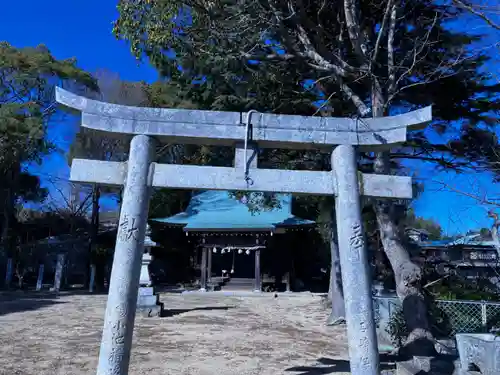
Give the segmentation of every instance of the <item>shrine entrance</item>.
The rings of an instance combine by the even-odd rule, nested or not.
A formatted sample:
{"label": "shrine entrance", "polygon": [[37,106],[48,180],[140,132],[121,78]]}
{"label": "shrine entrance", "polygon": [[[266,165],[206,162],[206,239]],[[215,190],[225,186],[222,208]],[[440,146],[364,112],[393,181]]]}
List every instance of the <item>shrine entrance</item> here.
{"label": "shrine entrance", "polygon": [[[316,222],[297,217],[292,214],[292,198],[290,194],[276,194],[275,198],[280,204],[276,207],[264,209],[257,213],[251,212],[245,201],[239,200],[226,191],[203,191],[193,196],[185,211],[166,218],[152,218],[151,222],[166,226],[173,230],[183,230],[190,239],[192,244],[199,248],[200,287],[202,291],[224,289],[261,291],[265,285],[267,291],[271,289],[269,284],[286,284],[285,289],[290,291],[290,264],[284,260],[282,265],[286,270],[286,280],[272,280],[276,276],[273,271],[280,265],[270,264],[270,253],[275,251],[276,239],[287,235],[287,231],[311,228]],[[287,246],[284,242],[280,246]]]}
{"label": "shrine entrance", "polygon": [[[178,188],[196,190],[228,190],[322,195],[335,195],[338,240],[346,314],[350,367],[352,375],[379,375],[379,363],[372,297],[371,279],[362,223],[360,195],[382,198],[411,199],[413,191],[410,177],[358,173],[355,147],[386,148],[405,141],[408,128],[422,127],[432,120],[430,107],[392,117],[363,119],[314,117],[287,115],[210,111],[129,107],[91,100],[57,88],[56,99],[59,103],[82,112],[82,126],[103,132],[132,135],[128,162],[124,163],[81,159],[74,159],[71,168],[71,181],[124,186],[123,197],[97,372],[98,375],[126,375],[128,371],[139,285],[139,281],[150,194],[153,187]],[[158,164],[154,162],[156,145],[161,142],[235,146],[235,162],[232,168],[203,166]],[[257,153],[259,148],[327,149],[331,151],[331,171],[316,171],[261,169],[257,167]]]}
{"label": "shrine entrance", "polygon": [[[229,249],[225,248],[212,250],[212,258],[210,274],[211,272],[210,280],[215,275],[227,275],[232,279],[245,280],[249,279],[256,280],[255,269],[255,252],[243,247],[238,249],[237,248]],[[208,249],[209,253],[212,249]]]}

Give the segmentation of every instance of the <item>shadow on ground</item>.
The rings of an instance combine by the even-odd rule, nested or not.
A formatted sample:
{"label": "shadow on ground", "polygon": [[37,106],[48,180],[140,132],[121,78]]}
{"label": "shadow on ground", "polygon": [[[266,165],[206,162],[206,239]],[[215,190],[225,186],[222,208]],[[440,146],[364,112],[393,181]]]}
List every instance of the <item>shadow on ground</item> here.
{"label": "shadow on ground", "polygon": [[[421,370],[415,374],[418,375],[439,374],[444,375],[450,375],[454,374],[456,370],[455,363],[454,363],[458,358],[457,356],[449,355],[442,355],[431,359],[430,364],[429,371]],[[478,371],[477,374],[481,374]]]}
{"label": "shadow on ground", "polygon": [[221,310],[228,310],[234,308],[233,306],[209,306],[205,307],[198,307],[186,309],[164,309],[162,313],[161,317],[170,317],[186,313],[193,311],[201,311],[214,310],[212,311]]}
{"label": "shadow on ground", "polygon": [[0,316],[20,312],[27,311],[31,311],[46,307],[57,304],[64,304],[65,302],[60,301],[55,298],[57,297],[53,295],[51,296],[39,296],[36,298],[22,297],[16,298],[9,296],[9,298],[4,298],[4,296],[0,296]]}
{"label": "shadow on ground", "polygon": [[[294,372],[298,375],[318,375],[350,372],[350,365],[348,360],[326,358],[324,357],[317,359],[317,365],[307,366],[297,366],[289,368],[284,371],[289,372]],[[395,363],[395,357],[385,354],[380,354],[380,371],[387,370],[393,370],[396,368]]]}

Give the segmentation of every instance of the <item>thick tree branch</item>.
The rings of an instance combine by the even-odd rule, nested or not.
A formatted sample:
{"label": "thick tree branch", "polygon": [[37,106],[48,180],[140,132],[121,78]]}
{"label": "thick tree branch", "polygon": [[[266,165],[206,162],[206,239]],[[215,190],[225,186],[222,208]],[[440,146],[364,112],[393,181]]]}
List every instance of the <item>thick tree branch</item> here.
{"label": "thick tree branch", "polygon": [[393,95],[396,89],[396,74],[394,64],[395,64],[394,55],[394,41],[396,24],[397,12],[397,4],[392,4],[390,11],[390,18],[389,25],[387,46],[388,54],[388,74],[387,91],[389,96]]}
{"label": "thick tree branch", "polygon": [[367,43],[361,30],[360,23],[358,16],[358,12],[357,5],[355,0],[344,0],[344,9],[347,26],[348,33],[351,43],[356,54],[362,63],[365,63],[368,59],[368,48]]}
{"label": "thick tree branch", "polygon": [[[396,7],[392,5],[392,0],[387,1],[387,5],[386,9],[384,13],[384,17],[377,37],[374,49],[372,55],[372,65],[376,60],[378,56],[378,53],[383,36],[385,33],[387,21],[389,18],[389,14],[391,14],[391,8],[395,8]],[[393,32],[394,34],[394,29]]]}
{"label": "thick tree branch", "polygon": [[304,53],[307,57],[314,61],[315,65],[325,70],[330,71],[337,75],[339,77],[347,77],[347,71],[343,68],[328,61],[322,56],[317,52],[307,35],[307,33],[303,27],[299,23],[297,26],[298,38],[302,45],[303,45]]}

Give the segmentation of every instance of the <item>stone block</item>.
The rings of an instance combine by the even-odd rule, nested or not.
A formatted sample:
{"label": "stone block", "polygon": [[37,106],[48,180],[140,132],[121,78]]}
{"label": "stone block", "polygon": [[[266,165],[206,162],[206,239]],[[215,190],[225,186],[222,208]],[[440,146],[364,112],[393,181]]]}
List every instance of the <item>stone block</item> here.
{"label": "stone block", "polygon": [[159,302],[159,296],[157,295],[148,295],[144,296],[140,296],[138,299],[137,304],[139,306],[154,306],[158,304]]}
{"label": "stone block", "polygon": [[458,351],[457,353],[456,343],[454,339],[438,339],[440,340],[436,340],[435,347],[436,350],[439,354],[444,355],[449,355],[453,356],[458,357]]}
{"label": "stone block", "polygon": [[136,310],[138,314],[148,317],[158,316],[162,315],[163,308],[163,304],[159,300],[159,295],[154,293],[154,287],[140,287],[138,291],[137,309]]}
{"label": "stone block", "polygon": [[162,315],[163,307],[163,303],[160,303],[160,304],[152,306],[138,306],[137,311],[137,313],[145,317],[156,317],[154,316],[161,317]]}
{"label": "stone block", "polygon": [[150,296],[154,295],[154,291],[153,287],[140,287],[138,291],[138,297],[145,296]]}
{"label": "stone block", "polygon": [[456,334],[457,345],[461,366],[464,371],[480,371],[481,374],[489,375],[500,374],[500,338],[493,334],[464,334]]}

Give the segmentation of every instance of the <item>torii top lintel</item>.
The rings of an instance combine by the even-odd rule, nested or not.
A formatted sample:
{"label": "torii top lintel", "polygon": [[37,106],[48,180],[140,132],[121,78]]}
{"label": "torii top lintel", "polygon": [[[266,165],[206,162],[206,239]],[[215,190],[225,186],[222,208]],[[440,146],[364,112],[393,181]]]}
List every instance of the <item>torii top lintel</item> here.
{"label": "torii top lintel", "polygon": [[[56,87],[56,102],[82,112],[82,126],[87,128],[105,132],[149,135],[169,142],[182,143],[224,145],[232,146],[234,143],[245,139],[245,123],[247,114],[238,112],[133,107],[107,103],[86,98]],[[271,114],[265,113],[254,113],[251,119],[252,129],[251,137],[260,147],[301,149],[330,147],[338,144],[378,147],[382,147],[404,142],[407,136],[407,130],[425,127],[432,119],[431,106],[396,116],[364,119]]]}

